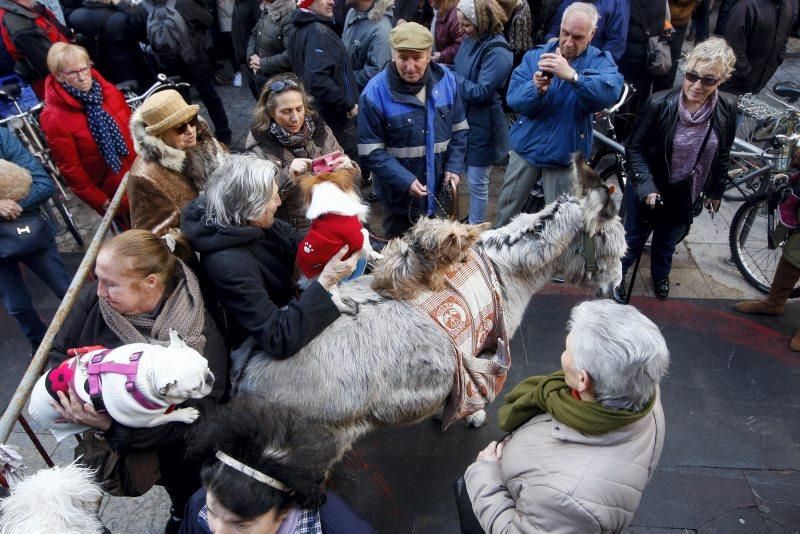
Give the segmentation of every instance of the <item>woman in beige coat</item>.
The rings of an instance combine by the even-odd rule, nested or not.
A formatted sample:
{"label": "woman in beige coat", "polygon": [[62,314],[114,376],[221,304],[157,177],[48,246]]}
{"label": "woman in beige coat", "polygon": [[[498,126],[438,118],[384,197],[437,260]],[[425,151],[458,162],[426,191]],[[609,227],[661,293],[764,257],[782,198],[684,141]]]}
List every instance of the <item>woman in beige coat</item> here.
{"label": "woman in beige coat", "polygon": [[294,178],[311,171],[311,163],[313,159],[338,151],[343,154],[333,162],[333,169],[341,167],[354,167],[359,171],[355,182],[360,185],[361,177],[358,165],[347,157],[333,133],[320,116],[309,108],[307,93],[293,75],[280,75],[268,80],[262,91],[256,107],[254,122],[246,142],[246,150],[258,157],[272,162],[278,167],[277,182],[282,204],[275,215],[305,235],[311,224],[305,217],[305,211],[298,188],[294,186]]}
{"label": "woman in beige coat", "polygon": [[199,106],[187,104],[176,90],[165,90],[155,93],[147,98],[131,117],[131,132],[137,156],[130,170],[128,189],[132,228],[149,230],[160,236],[165,235],[170,228],[180,228],[180,211],[204,189],[207,177],[220,162],[226,150],[214,137],[206,121],[198,115]]}
{"label": "woman in beige coat", "polygon": [[631,523],[645,487],[655,471],[664,442],[664,418],[659,396],[658,384],[668,368],[669,354],[664,339],[657,326],[635,309],[606,300],[583,302],[573,309],[564,353],[561,358],[563,370],[550,375],[530,377],[519,384],[507,395],[499,414],[500,427],[512,433],[500,443],[491,442],[465,472],[466,485],[475,515],[487,533],[548,532],[604,533],[620,532]]}

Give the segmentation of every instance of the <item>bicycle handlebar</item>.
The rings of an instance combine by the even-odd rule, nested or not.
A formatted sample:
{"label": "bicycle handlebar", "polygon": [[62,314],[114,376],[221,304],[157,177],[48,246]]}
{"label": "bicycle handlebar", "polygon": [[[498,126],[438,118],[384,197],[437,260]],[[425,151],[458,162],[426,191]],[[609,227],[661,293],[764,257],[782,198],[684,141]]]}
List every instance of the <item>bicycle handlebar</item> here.
{"label": "bicycle handlebar", "polygon": [[157,81],[142,94],[125,100],[128,105],[144,100],[159,90],[166,88],[179,88],[190,87],[190,84],[185,82],[179,82],[180,78],[176,76],[168,76],[160,72],[157,76]]}
{"label": "bicycle handlebar", "polygon": [[4,125],[11,121],[15,119],[23,119],[32,114],[37,112],[41,110],[44,104],[43,102],[39,102],[39,103],[25,111],[21,113],[12,115],[0,120],[0,125]]}

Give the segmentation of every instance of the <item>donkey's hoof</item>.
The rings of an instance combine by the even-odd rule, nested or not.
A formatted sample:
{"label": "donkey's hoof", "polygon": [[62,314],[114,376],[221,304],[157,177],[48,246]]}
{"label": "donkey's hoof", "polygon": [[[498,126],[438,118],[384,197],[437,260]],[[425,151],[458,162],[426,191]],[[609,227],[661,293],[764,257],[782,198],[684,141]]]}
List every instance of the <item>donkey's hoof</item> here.
{"label": "donkey's hoof", "polygon": [[467,416],[466,419],[468,426],[474,428],[479,428],[485,424],[487,417],[486,413],[483,409],[473,414]]}

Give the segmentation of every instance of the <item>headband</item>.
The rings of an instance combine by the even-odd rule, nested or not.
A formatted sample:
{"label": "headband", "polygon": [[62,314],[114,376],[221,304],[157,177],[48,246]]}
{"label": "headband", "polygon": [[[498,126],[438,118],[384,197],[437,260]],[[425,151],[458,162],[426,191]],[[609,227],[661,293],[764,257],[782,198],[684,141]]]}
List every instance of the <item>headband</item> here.
{"label": "headband", "polygon": [[293,490],[284,484],[273,478],[250,467],[229,456],[221,451],[217,451],[216,456],[222,463],[258,481],[276,489],[287,493],[294,494]]}

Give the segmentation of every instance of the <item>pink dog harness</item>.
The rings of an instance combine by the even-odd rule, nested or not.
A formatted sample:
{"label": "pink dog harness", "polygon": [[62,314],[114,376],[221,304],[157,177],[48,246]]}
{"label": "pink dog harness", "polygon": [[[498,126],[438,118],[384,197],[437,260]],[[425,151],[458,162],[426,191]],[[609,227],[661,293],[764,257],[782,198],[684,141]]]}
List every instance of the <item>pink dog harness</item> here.
{"label": "pink dog harness", "polygon": [[87,367],[89,394],[93,404],[98,411],[107,411],[102,399],[102,382],[101,375],[108,373],[126,375],[125,388],[142,407],[149,410],[162,410],[163,406],[150,402],[138,389],[135,382],[140,358],[143,355],[141,351],[132,353],[127,364],[119,363],[103,362],[104,357],[113,349],[106,349],[93,355]]}

